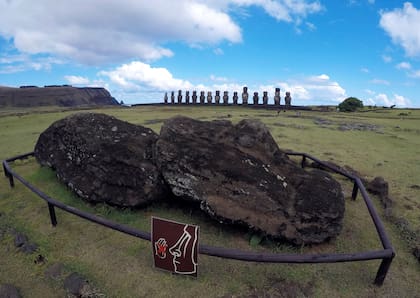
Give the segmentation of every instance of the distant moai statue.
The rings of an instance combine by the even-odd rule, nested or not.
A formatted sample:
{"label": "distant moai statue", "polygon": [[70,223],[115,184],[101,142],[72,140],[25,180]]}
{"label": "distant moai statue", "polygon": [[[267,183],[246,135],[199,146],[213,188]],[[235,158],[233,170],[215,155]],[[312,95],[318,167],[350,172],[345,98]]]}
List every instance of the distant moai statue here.
{"label": "distant moai statue", "polygon": [[247,87],[243,87],[242,100],[242,104],[248,104],[248,89]]}
{"label": "distant moai statue", "polygon": [[186,91],[185,96],[185,103],[188,104],[190,103],[190,100],[189,91]]}
{"label": "distant moai statue", "polygon": [[174,104],[175,102],[175,97],[174,93],[176,92],[172,91],[171,94],[171,103]]}
{"label": "distant moai statue", "polygon": [[167,92],[165,92],[164,99],[164,103],[167,104],[168,104],[168,97]]}
{"label": "distant moai statue", "polygon": [[203,104],[205,103],[205,92],[204,91],[200,91],[200,103]]}
{"label": "distant moai statue", "polygon": [[208,91],[207,96],[207,103],[210,104],[212,103],[212,92],[210,91]]}
{"label": "distant moai statue", "polygon": [[291,102],[292,98],[291,97],[290,92],[286,92],[285,101],[285,103],[286,107],[290,107],[291,106]]}
{"label": "distant moai statue", "polygon": [[224,91],[223,98],[223,104],[228,104],[228,98],[229,100],[228,91]]}
{"label": "distant moai statue", "polygon": [[268,93],[269,92],[265,91],[263,93],[263,104],[266,105],[268,104]]}
{"label": "distant moai statue", "polygon": [[216,104],[220,104],[220,92],[218,89],[216,92],[215,98],[215,102]]}
{"label": "distant moai statue", "polygon": [[280,93],[280,88],[275,88],[274,103],[276,106],[280,105],[281,100]]}
{"label": "distant moai statue", "polygon": [[192,103],[195,104],[197,103],[197,91],[194,90],[193,92],[192,99]]}
{"label": "distant moai statue", "polygon": [[254,105],[258,105],[259,103],[259,97],[258,92],[254,92],[253,99],[253,103]]}
{"label": "distant moai statue", "polygon": [[178,94],[177,101],[178,104],[182,103],[182,90],[178,90]]}
{"label": "distant moai statue", "polygon": [[234,91],[233,98],[233,104],[236,105],[238,104],[238,92],[236,91]]}

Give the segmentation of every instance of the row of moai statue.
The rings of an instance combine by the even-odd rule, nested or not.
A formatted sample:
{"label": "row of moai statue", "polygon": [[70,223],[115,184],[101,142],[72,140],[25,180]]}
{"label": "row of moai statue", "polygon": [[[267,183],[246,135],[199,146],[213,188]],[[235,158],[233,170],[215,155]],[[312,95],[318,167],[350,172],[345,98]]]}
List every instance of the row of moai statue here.
{"label": "row of moai statue", "polygon": [[[190,104],[188,103],[197,104],[197,103],[204,104],[222,104],[229,104],[229,96],[228,91],[224,91],[222,98],[220,95],[220,91],[215,91],[214,102],[213,101],[212,91],[208,91],[206,97],[205,91],[200,91],[199,97],[196,90],[192,92],[191,101],[190,100],[190,92],[188,91],[185,92],[185,101],[183,101],[182,90],[178,90],[177,103],[179,104],[183,103]],[[170,103],[175,105],[175,92],[172,90],[169,103],[169,99],[167,92],[165,93],[164,100],[165,105],[166,104]],[[243,87],[242,100],[242,104],[245,105],[249,104],[248,101],[249,96],[247,87]],[[280,95],[280,88],[276,88],[274,98],[274,105],[280,105],[281,100]],[[263,91],[262,104],[264,105],[268,105],[268,91]],[[258,92],[254,92],[252,100],[253,100],[253,105],[259,105],[259,96]],[[291,106],[291,97],[290,92],[286,92],[285,101],[286,106]],[[233,94],[233,104],[236,105],[238,104],[238,92],[234,91]]]}

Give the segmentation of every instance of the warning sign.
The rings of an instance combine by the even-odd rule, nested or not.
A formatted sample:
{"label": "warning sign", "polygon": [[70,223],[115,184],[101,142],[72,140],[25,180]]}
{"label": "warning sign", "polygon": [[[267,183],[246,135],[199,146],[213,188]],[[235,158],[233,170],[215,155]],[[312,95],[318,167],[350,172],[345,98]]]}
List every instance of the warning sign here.
{"label": "warning sign", "polygon": [[152,238],[151,240],[153,249],[154,265],[157,269],[158,268],[180,274],[197,276],[198,256],[198,243],[199,227],[194,225],[185,224],[154,217],[153,216],[151,225],[152,229]]}

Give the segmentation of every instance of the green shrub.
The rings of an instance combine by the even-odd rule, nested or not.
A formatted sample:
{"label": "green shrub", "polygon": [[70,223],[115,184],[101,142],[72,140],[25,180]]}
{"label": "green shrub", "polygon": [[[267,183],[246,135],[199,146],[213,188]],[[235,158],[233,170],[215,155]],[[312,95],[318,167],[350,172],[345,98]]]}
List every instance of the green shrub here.
{"label": "green shrub", "polygon": [[339,104],[338,107],[341,112],[353,112],[357,110],[359,108],[363,108],[363,102],[360,100],[354,97],[349,97]]}

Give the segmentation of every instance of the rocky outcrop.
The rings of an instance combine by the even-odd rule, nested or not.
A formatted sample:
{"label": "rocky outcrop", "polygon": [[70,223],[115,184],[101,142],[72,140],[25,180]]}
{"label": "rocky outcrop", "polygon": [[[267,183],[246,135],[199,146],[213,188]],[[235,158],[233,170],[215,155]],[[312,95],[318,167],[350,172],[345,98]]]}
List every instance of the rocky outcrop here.
{"label": "rocky outcrop", "polygon": [[54,123],[44,132],[40,136],[35,147],[35,156],[41,164],[52,168],[56,171],[58,178],[65,182],[72,190],[85,200],[95,203],[100,202],[105,202],[112,205],[127,207],[136,207],[143,206],[164,196],[166,189],[161,176],[154,162],[153,149],[158,136],[150,129],[125,122],[104,114],[88,113],[79,113],[65,118]]}
{"label": "rocky outcrop", "polygon": [[311,243],[319,243],[338,235],[341,229],[344,210],[344,200],[340,185],[327,173],[319,170],[305,171],[292,162],[278,147],[265,125],[256,120],[244,120],[235,125],[228,121],[203,122],[183,117],[176,117],[166,121],[162,127],[159,139],[156,145],[158,166],[165,180],[175,195],[186,200],[199,202],[202,209],[220,222],[243,224],[273,237],[286,239],[296,244]]}
{"label": "rocky outcrop", "polygon": [[45,106],[63,106],[67,107],[74,106],[110,105],[119,105],[115,98],[113,98],[107,90],[103,88],[97,88],[91,87],[79,88],[68,86],[49,86],[42,88],[40,88],[33,86],[24,87],[18,88],[0,87],[0,106],[28,107]]}

